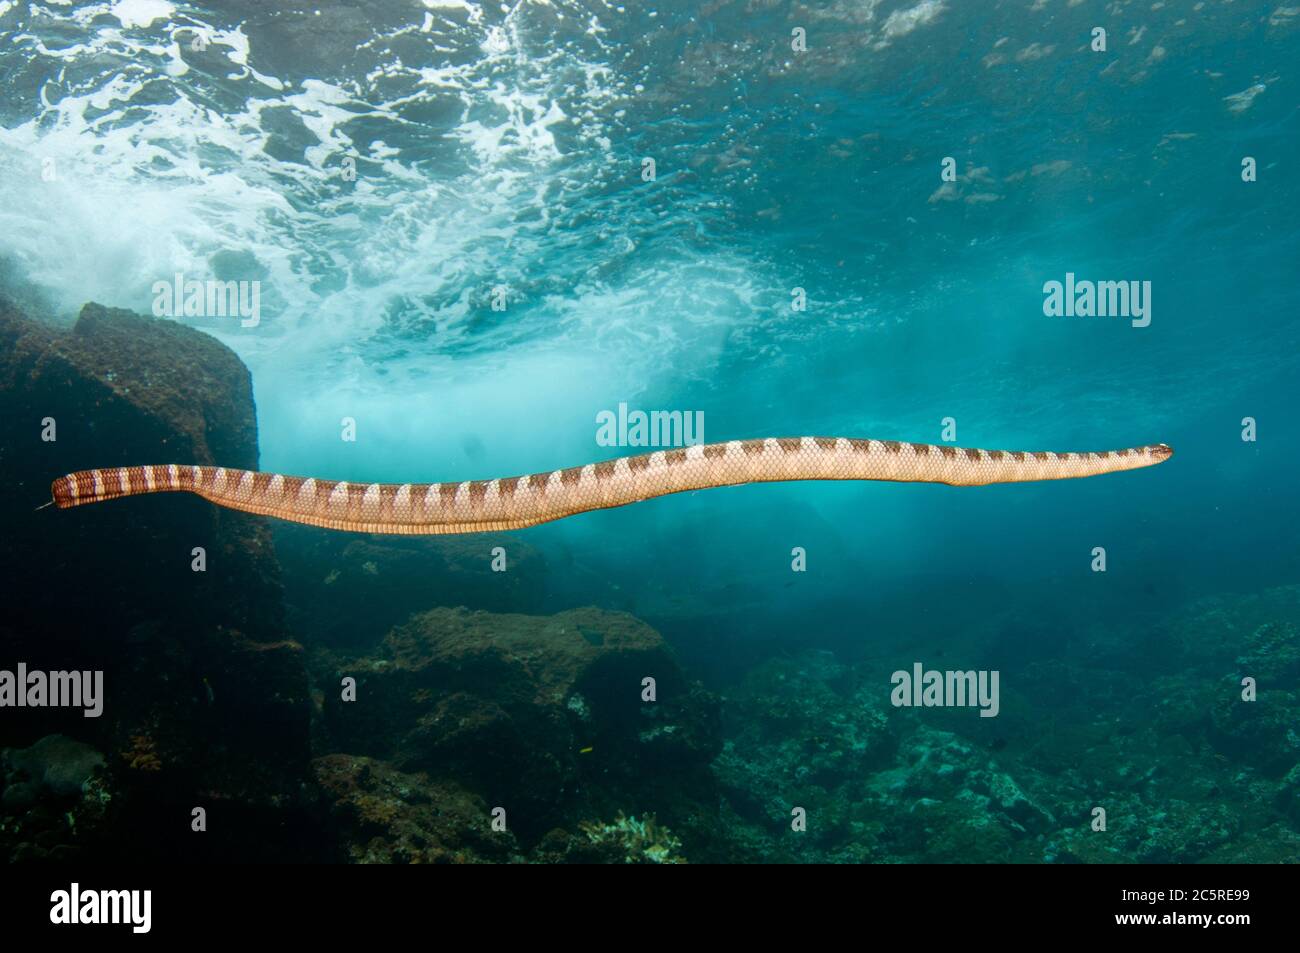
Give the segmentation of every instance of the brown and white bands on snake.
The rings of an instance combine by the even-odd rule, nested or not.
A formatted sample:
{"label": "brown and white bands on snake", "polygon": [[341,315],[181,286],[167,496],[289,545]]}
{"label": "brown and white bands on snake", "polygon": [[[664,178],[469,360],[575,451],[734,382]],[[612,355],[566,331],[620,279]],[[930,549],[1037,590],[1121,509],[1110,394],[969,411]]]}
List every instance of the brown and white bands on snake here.
{"label": "brown and white bands on snake", "polygon": [[928,482],[962,486],[1077,478],[1156,465],[1173,454],[1165,444],[1116,451],[1059,453],[986,450],[862,439],[803,437],[734,441],[666,450],[528,476],[434,484],[388,484],[340,482],[216,467],[181,465],[143,466],[81,471],[57,479],[51,489],[59,509],[136,494],[175,491],[191,492],[224,507],[337,530],[397,534],[450,534],[518,529],[597,509],[620,506],[672,493],[748,483],[802,480],[859,480]]}

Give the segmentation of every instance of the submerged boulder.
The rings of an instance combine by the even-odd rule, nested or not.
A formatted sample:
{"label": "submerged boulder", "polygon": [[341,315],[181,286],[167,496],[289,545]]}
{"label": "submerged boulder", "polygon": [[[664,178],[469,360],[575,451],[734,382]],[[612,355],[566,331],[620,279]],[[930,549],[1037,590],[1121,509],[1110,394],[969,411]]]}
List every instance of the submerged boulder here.
{"label": "submerged boulder", "polygon": [[[162,618],[187,624],[195,615],[255,635],[278,633],[283,623],[279,571],[265,520],[210,505],[186,493],[123,499],[67,511],[35,508],[49,501],[51,480],[73,470],[162,463],[203,464],[256,469],[259,452],[250,375],[238,357],[213,337],[175,323],[88,303],[70,332],[33,321],[0,298],[0,447],[0,476],[8,490],[0,504],[7,531],[0,543],[0,572],[25,594],[13,607],[15,629],[57,637],[75,613],[99,631],[126,631],[136,624]],[[193,548],[205,549],[206,571],[192,572]]]}
{"label": "submerged boulder", "polygon": [[[391,760],[402,770],[417,770],[463,783],[508,812],[510,828],[525,840],[534,839],[556,824],[577,822],[619,810],[652,811],[669,823],[681,813],[699,812],[713,795],[707,766],[720,748],[717,699],[685,678],[659,633],[630,615],[587,608],[547,617],[497,614],[459,609],[436,609],[415,616],[389,633],[378,656],[339,664],[332,675],[324,713],[336,748]],[[356,701],[346,701],[335,687],[348,677],[356,679]]]}
{"label": "submerged boulder", "polygon": [[[105,753],[125,828],[156,825],[159,815],[185,805],[179,826],[195,803],[276,804],[300,788],[310,760],[310,701],[301,648],[285,640],[279,570],[265,519],[221,509],[188,494],[157,494],[62,510],[38,507],[49,500],[51,480],[73,470],[158,463],[209,464],[255,469],[259,457],[250,374],[235,353],[210,336],[175,323],[88,303],[70,330],[33,320],[0,298],[0,478],[7,491],[0,499],[0,572],[15,593],[0,624],[0,647],[5,657],[50,672],[103,670],[103,715],[85,719],[80,709],[14,709],[0,720],[0,744],[21,746],[53,731],[79,735]],[[193,568],[197,548],[204,550],[204,572]],[[181,843],[152,835],[144,843]]]}
{"label": "submerged boulder", "polygon": [[62,735],[50,735],[39,740],[26,749],[5,749],[0,752],[0,766],[3,770],[3,801],[6,807],[26,806],[44,793],[60,800],[80,796],[97,771],[105,766],[105,757],[92,747]]}

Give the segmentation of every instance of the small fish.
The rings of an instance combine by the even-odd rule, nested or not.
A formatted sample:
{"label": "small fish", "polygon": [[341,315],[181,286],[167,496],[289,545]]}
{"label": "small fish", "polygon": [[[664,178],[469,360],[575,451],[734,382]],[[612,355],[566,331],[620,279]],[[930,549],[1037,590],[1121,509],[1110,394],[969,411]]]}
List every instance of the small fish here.
{"label": "small fish", "polygon": [[581,754],[587,754],[593,752],[593,746],[588,746],[583,748],[578,752]]}

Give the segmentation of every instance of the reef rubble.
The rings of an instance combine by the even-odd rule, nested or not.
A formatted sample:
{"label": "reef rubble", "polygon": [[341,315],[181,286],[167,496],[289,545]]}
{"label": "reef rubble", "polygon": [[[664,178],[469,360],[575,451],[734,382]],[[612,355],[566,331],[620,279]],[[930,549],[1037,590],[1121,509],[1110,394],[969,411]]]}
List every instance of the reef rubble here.
{"label": "reef rubble", "polygon": [[[735,859],[805,862],[1125,863],[1300,862],[1300,696],[1296,676],[1300,586],[1200,600],[1154,627],[1135,624],[1129,632],[1098,623],[1096,632],[1044,657],[1025,659],[1003,675],[1003,711],[983,722],[966,710],[890,709],[889,674],[912,650],[849,664],[824,651],[774,659],[753,670],[725,696],[723,752],[715,763]],[[935,649],[951,653],[996,643],[995,631],[1024,624],[1011,613],[989,622],[973,639]],[[790,811],[805,806],[806,830],[792,831]],[[1242,683],[1255,679],[1253,695]]]}

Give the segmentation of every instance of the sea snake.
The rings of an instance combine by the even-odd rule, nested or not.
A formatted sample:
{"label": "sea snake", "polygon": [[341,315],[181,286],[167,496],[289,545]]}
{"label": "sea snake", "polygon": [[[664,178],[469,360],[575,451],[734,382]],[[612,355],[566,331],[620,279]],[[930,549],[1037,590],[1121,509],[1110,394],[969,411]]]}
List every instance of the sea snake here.
{"label": "sea snake", "polygon": [[801,436],[734,441],[666,450],[527,476],[435,484],[388,484],[340,482],[210,466],[158,465],[79,471],[57,479],[52,486],[53,502],[62,509],[129,495],[174,491],[191,492],[223,507],[336,530],[396,534],[453,534],[518,529],[597,509],[620,506],[672,493],[758,482],[805,480],[918,481],[962,486],[1084,477],[1156,465],[1173,454],[1165,444],[1105,452],[1058,453],[985,450],[892,441]]}

